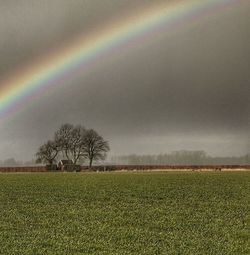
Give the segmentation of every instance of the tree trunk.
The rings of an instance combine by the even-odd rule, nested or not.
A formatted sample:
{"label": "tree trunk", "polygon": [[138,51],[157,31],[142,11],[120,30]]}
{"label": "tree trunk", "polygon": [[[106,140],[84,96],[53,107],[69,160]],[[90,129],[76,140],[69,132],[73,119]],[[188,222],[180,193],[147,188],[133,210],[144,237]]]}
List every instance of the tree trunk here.
{"label": "tree trunk", "polygon": [[68,150],[65,150],[65,154],[67,159],[70,160],[69,156],[68,155]]}
{"label": "tree trunk", "polygon": [[93,159],[91,158],[90,157],[89,163],[89,167],[91,170],[92,166],[92,163]]}

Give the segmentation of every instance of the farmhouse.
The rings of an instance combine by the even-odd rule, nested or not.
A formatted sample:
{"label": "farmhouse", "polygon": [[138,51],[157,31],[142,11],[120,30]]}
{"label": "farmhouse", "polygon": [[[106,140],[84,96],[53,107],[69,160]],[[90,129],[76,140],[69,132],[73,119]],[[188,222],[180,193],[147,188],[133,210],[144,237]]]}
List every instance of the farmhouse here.
{"label": "farmhouse", "polygon": [[62,159],[64,160],[60,160],[57,165],[57,169],[63,171],[77,171],[77,172],[81,171],[81,166],[79,165],[74,164],[72,160],[68,160]]}
{"label": "farmhouse", "polygon": [[60,160],[57,165],[58,170],[66,171],[70,171],[72,170],[73,172],[74,168],[74,165],[72,160],[68,160],[62,159],[64,160]]}

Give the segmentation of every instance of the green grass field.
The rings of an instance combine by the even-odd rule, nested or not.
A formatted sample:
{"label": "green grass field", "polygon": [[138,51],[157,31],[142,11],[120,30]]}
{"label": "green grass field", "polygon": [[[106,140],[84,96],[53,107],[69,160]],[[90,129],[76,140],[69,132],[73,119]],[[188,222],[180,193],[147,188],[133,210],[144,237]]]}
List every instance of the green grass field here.
{"label": "green grass field", "polygon": [[196,173],[167,172],[165,173],[97,173],[89,174],[73,173],[9,174],[0,174],[0,254],[32,255],[82,254],[210,254],[228,255],[250,254],[250,223],[250,172],[206,173]]}

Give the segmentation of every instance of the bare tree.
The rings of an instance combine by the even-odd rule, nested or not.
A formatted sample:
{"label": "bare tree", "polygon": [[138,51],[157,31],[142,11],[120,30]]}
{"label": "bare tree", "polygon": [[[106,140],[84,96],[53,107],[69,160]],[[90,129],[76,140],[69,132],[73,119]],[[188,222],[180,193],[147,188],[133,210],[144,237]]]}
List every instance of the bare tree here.
{"label": "bare tree", "polygon": [[65,155],[67,159],[72,159],[72,160],[75,165],[79,160],[81,158],[83,158],[83,146],[84,148],[83,141],[84,135],[86,131],[84,127],[80,125],[78,125],[75,127],[71,124],[66,123],[61,126],[59,130],[55,133],[55,141],[63,155]]}
{"label": "bare tree", "polygon": [[36,154],[36,163],[43,163],[51,165],[55,162],[56,156],[57,156],[59,151],[58,148],[57,144],[53,141],[48,141],[48,142],[41,146]]}
{"label": "bare tree", "polygon": [[88,159],[89,161],[89,166],[91,169],[93,161],[103,160],[106,158],[106,154],[109,150],[108,142],[104,140],[102,136],[100,136],[94,129],[86,130],[83,126],[79,125],[75,126],[71,124],[67,123],[61,126],[59,130],[55,133],[55,137],[54,141],[49,141],[45,144],[40,147],[36,155],[37,159],[36,162],[39,163],[43,162],[44,163],[53,164],[55,160],[59,153],[60,153],[69,160],[72,160],[75,165],[81,160]]}
{"label": "bare tree", "polygon": [[98,134],[95,130],[91,129],[89,130],[87,130],[84,136],[84,147],[82,153],[86,159],[87,158],[89,161],[89,166],[91,169],[93,161],[104,160],[106,157],[108,151],[110,150],[108,142],[103,139],[103,137]]}
{"label": "bare tree", "polygon": [[74,128],[75,127],[71,124],[68,123],[64,124],[60,127],[60,128],[55,134],[55,142],[58,146],[59,150],[65,155],[67,159],[70,159],[70,149],[72,142],[72,132]]}
{"label": "bare tree", "polygon": [[71,142],[69,150],[74,164],[75,164],[81,159],[84,157],[84,139],[86,131],[85,128],[79,125],[75,127],[74,128],[71,133]]}

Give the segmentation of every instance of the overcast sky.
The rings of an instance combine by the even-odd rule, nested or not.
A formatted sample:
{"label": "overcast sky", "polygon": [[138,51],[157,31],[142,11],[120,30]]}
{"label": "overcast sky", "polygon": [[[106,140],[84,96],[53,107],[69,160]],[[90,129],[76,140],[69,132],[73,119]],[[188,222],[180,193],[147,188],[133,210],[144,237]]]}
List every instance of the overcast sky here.
{"label": "overcast sky", "polygon": [[[0,159],[12,157],[22,160],[27,160],[33,158],[37,148],[54,134],[61,124],[68,122],[81,124],[88,128],[94,128],[110,142],[111,154],[150,153],[163,153],[181,149],[204,150],[211,155],[242,155],[250,152],[250,1],[243,1],[232,8],[202,17],[196,22],[180,26],[175,29],[165,28],[158,35],[134,47],[124,47],[122,54],[112,55],[103,59],[87,74],[83,72],[62,81],[60,85],[46,92],[30,105],[26,106],[16,114],[0,121]],[[144,9],[152,2],[148,0],[43,0],[0,0],[0,79],[10,74],[56,49],[65,42],[69,42],[80,34],[86,34],[99,29],[109,22],[123,19]],[[167,1],[154,0],[154,3]]]}

